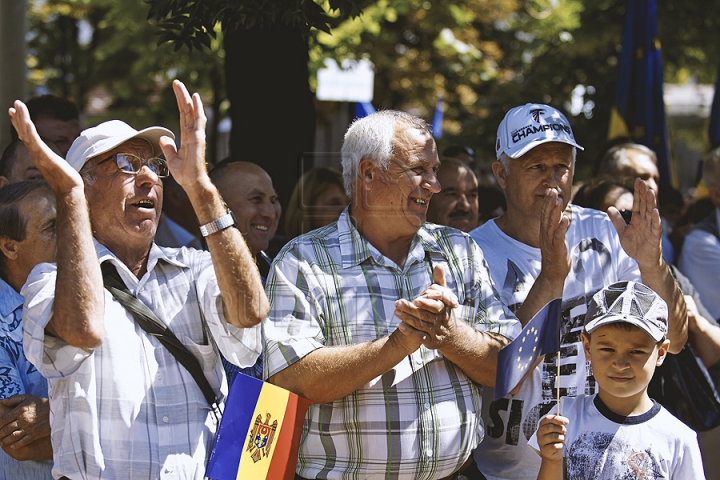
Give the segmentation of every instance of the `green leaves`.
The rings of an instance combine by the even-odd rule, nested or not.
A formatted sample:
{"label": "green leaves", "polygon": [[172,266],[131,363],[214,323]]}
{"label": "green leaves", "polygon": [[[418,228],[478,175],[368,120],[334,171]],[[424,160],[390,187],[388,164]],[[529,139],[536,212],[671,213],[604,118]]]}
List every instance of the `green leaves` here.
{"label": "green leaves", "polygon": [[363,5],[370,2],[355,0],[332,0],[328,1],[296,0],[192,0],[185,1],[168,0],[144,0],[150,7],[147,19],[155,21],[163,33],[159,38],[160,43],[168,42],[175,43],[176,50],[185,46],[191,50],[209,47],[214,25],[221,24],[223,32],[231,32],[240,29],[266,28],[276,23],[302,28],[306,33],[313,28],[329,33],[331,22],[358,15]]}

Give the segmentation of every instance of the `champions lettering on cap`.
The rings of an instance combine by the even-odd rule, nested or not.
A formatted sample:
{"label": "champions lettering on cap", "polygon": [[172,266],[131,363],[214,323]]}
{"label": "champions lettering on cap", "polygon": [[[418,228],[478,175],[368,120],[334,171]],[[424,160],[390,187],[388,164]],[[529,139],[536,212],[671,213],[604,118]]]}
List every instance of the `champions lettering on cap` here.
{"label": "champions lettering on cap", "polygon": [[554,108],[543,104],[528,104],[516,107],[507,112],[498,129],[496,147],[496,158],[500,159],[502,152],[514,159],[518,158],[537,146],[547,142],[559,142],[571,145],[579,149],[584,150],[575,140],[568,120],[561,112]]}

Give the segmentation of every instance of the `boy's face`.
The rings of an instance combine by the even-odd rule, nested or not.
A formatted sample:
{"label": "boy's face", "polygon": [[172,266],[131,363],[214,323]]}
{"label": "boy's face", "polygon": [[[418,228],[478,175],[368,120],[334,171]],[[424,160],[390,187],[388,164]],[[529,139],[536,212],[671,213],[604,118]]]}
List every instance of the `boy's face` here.
{"label": "boy's face", "polygon": [[661,365],[669,348],[669,339],[658,345],[647,333],[635,326],[628,330],[615,324],[602,325],[594,331],[589,340],[584,333],[582,337],[586,358],[591,361],[593,374],[599,386],[601,400],[612,410],[625,415],[619,405],[639,404],[646,394],[646,390],[656,367]]}

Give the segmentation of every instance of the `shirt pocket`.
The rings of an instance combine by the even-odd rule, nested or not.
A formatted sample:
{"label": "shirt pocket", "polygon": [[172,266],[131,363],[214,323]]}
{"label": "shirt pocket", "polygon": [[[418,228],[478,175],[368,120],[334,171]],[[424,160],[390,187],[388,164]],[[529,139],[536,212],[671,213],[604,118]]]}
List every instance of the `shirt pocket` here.
{"label": "shirt pocket", "polygon": [[213,390],[216,396],[220,396],[221,394],[223,379],[222,368],[220,368],[220,358],[219,353],[213,345],[203,345],[195,342],[185,335],[182,341],[184,345],[198,361],[205,377]]}

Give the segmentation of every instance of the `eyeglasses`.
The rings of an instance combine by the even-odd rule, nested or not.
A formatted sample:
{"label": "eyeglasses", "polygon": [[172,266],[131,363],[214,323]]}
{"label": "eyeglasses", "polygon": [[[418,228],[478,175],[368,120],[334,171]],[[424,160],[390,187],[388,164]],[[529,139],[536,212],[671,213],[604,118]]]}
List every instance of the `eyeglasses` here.
{"label": "eyeglasses", "polygon": [[96,164],[98,166],[113,159],[120,171],[124,173],[136,175],[139,173],[143,166],[147,166],[151,171],[161,178],[168,177],[170,173],[165,159],[160,157],[154,157],[147,159],[143,159],[135,155],[128,153],[116,153]]}

